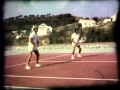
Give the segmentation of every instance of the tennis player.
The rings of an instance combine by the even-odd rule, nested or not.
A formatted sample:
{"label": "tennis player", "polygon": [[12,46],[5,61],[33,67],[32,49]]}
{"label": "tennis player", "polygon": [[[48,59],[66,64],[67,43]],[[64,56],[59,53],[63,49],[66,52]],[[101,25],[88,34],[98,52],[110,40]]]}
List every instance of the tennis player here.
{"label": "tennis player", "polygon": [[75,32],[71,35],[72,47],[72,54],[71,59],[74,59],[74,54],[76,47],[79,49],[78,57],[81,57],[81,49],[79,40],[80,38],[79,30],[77,29],[75,29]]}
{"label": "tennis player", "polygon": [[30,33],[29,38],[28,47],[29,55],[28,55],[25,69],[29,69],[28,70],[32,68],[29,66],[29,65],[33,52],[35,53],[36,57],[36,62],[35,67],[39,67],[42,66],[38,63],[39,57],[38,47],[39,45],[39,36],[37,34],[38,30],[38,26],[36,25],[34,25],[33,31]]}

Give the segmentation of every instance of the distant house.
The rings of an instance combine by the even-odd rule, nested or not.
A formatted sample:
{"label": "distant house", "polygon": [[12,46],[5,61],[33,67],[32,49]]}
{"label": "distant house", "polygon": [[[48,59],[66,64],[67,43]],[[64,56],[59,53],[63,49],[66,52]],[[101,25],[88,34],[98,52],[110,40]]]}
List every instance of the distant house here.
{"label": "distant house", "polygon": [[16,39],[19,39],[23,37],[27,37],[26,33],[28,31],[26,30],[21,30],[21,32],[19,34],[17,31],[16,35]]}
{"label": "distant house", "polygon": [[18,31],[12,31],[13,34],[17,34]]}
{"label": "distant house", "polygon": [[113,22],[116,21],[117,17],[118,10],[117,12],[117,9],[114,15],[113,15],[108,19],[104,19],[103,23]]}
{"label": "distant house", "polygon": [[110,17],[109,19],[104,19],[103,23],[107,23],[112,21]]}
{"label": "distant house", "polygon": [[[50,26],[48,26],[44,23],[42,23],[42,24],[38,26],[38,35],[40,36],[49,35],[52,31],[52,27]],[[33,25],[32,29],[33,31],[33,27],[34,27]]]}
{"label": "distant house", "polygon": [[17,40],[21,38],[23,36],[19,35],[16,35],[16,38]]}
{"label": "distant house", "polygon": [[113,22],[116,21],[117,17],[118,11],[116,10],[115,14],[111,16],[111,19]]}
{"label": "distant house", "polygon": [[22,30],[23,33],[26,34],[27,30]]}
{"label": "distant house", "polygon": [[84,19],[80,19],[78,23],[80,23],[82,26],[82,28],[87,27],[91,27],[96,26],[96,22],[97,21],[93,20],[88,19],[90,20],[86,19],[88,20]]}

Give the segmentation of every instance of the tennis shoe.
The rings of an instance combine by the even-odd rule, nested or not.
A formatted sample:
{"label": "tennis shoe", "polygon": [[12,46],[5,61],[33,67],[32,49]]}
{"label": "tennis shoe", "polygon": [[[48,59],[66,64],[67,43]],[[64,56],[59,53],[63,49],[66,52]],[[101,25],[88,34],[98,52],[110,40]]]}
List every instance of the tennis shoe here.
{"label": "tennis shoe", "polygon": [[35,64],[35,67],[40,67],[42,65],[38,64]]}
{"label": "tennis shoe", "polygon": [[25,69],[30,70],[32,68],[30,66],[26,66]]}
{"label": "tennis shoe", "polygon": [[73,56],[72,54],[71,59],[74,60],[74,55]]}
{"label": "tennis shoe", "polygon": [[78,54],[78,57],[82,57],[81,54]]}

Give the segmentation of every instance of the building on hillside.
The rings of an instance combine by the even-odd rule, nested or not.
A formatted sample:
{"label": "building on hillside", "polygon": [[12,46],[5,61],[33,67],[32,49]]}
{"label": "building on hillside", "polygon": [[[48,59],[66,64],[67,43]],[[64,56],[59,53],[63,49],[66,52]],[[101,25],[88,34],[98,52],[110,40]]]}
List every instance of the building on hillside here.
{"label": "building on hillside", "polygon": [[18,31],[12,31],[12,34],[17,34]]}
{"label": "building on hillside", "polygon": [[97,26],[96,23],[96,21],[94,20],[89,20],[91,19],[87,20],[86,19],[84,20],[85,19],[80,19],[78,23],[80,23],[82,26],[82,28],[86,27],[90,27]]}
{"label": "building on hillside", "polygon": [[23,37],[27,37],[26,32],[28,31],[26,30],[21,30],[20,32],[16,32],[16,39],[19,39]]}
{"label": "building on hillside", "polygon": [[114,14],[115,15],[113,15],[108,19],[104,19],[103,23],[114,22],[116,21],[117,17],[117,15],[118,11],[116,10]]}
{"label": "building on hillside", "polygon": [[114,15],[111,16],[111,19],[113,22],[116,21],[117,17],[118,11],[117,9],[114,14]]}
{"label": "building on hillside", "polygon": [[26,34],[27,30],[21,30],[21,33]]}
{"label": "building on hillside", "polygon": [[[40,36],[49,35],[52,31],[52,27],[50,26],[48,26],[44,23],[42,23],[42,24],[38,26],[38,35]],[[32,30],[33,32],[33,29],[34,25],[33,25]]]}
{"label": "building on hillside", "polygon": [[110,17],[109,19],[105,19],[104,18],[103,23],[107,23],[112,21]]}

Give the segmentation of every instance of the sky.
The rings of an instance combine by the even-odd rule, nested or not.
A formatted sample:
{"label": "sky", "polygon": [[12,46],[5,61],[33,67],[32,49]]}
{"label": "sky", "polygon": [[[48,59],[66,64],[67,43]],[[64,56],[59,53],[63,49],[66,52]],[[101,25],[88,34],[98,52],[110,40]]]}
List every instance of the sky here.
{"label": "sky", "polygon": [[64,0],[54,1],[56,0],[52,1],[50,0],[44,1],[40,0],[42,1],[31,0],[26,2],[24,1],[17,1],[13,0],[15,1],[5,1],[4,6],[4,16],[3,14],[4,19],[6,19],[10,17],[16,17],[14,16],[24,15],[22,16],[27,15],[27,16],[30,15],[45,15],[49,13],[52,15],[56,15],[69,13],[73,15],[74,16],[82,17],[84,18],[89,17],[87,18],[98,17],[109,17],[113,15],[118,8],[118,0],[103,0],[105,1],[97,0],[92,0],[94,1],[86,0],[75,0],[77,1],[71,0]]}

